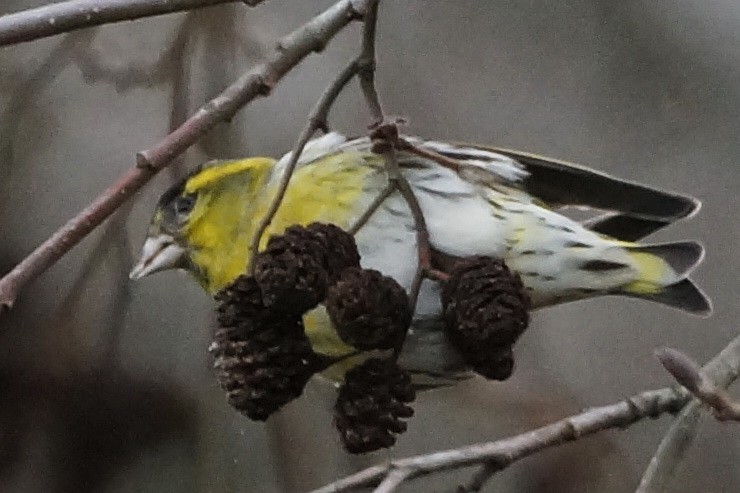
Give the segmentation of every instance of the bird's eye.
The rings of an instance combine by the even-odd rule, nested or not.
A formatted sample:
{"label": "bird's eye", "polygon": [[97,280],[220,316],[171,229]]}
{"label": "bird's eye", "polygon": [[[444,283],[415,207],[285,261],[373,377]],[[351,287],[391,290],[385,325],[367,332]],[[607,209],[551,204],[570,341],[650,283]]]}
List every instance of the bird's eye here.
{"label": "bird's eye", "polygon": [[175,210],[178,215],[183,215],[187,214],[191,212],[195,204],[196,199],[194,195],[191,194],[178,197],[175,202]]}

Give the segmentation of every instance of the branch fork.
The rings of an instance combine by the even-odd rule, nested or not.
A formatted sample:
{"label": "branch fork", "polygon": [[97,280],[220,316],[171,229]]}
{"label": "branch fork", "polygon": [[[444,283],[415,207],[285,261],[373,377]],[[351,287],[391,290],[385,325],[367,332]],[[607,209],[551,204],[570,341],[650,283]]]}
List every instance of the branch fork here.
{"label": "branch fork", "polygon": [[656,356],[668,372],[684,387],[703,403],[711,409],[715,418],[720,421],[740,421],[740,402],[734,401],[725,390],[715,384],[706,376],[697,362],[687,355],[678,350],[666,347],[656,350]]}

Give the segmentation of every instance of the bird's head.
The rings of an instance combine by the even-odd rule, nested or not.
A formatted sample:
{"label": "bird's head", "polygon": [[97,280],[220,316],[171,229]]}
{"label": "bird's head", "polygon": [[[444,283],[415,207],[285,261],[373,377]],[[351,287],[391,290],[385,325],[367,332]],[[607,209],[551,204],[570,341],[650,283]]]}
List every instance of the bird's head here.
{"label": "bird's head", "polygon": [[262,189],[274,163],[272,158],[251,158],[241,160],[212,162],[198,168],[187,177],[168,189],[159,199],[149,227],[139,260],[130,273],[130,279],[139,279],[154,273],[171,269],[184,269],[193,273],[209,291],[239,275],[245,269],[246,255],[243,235],[249,233],[254,212],[249,206]]}

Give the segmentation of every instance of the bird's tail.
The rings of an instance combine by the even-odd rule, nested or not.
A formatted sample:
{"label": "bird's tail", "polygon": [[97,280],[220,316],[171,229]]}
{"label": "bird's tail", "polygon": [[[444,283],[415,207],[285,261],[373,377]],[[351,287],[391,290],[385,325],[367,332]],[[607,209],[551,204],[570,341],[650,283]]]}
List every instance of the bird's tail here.
{"label": "bird's tail", "polygon": [[652,245],[636,245],[628,248],[631,257],[637,266],[639,273],[638,279],[624,286],[618,293],[624,295],[653,301],[701,316],[708,316],[712,310],[711,301],[688,277],[695,267],[700,264],[704,256],[704,249],[702,245],[696,242],[687,241]]}

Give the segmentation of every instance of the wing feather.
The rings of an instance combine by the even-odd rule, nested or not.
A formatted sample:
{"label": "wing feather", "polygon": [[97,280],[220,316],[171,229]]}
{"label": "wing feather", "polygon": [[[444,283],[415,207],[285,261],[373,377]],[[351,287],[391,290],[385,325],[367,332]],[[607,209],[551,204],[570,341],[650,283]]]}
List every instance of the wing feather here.
{"label": "wing feather", "polygon": [[522,184],[526,191],[553,206],[583,206],[595,209],[617,212],[642,219],[671,222],[692,215],[700,208],[700,201],[689,196],[661,190],[619,178],[578,165],[522,152],[504,149],[490,149],[510,157],[522,164],[528,173]]}

